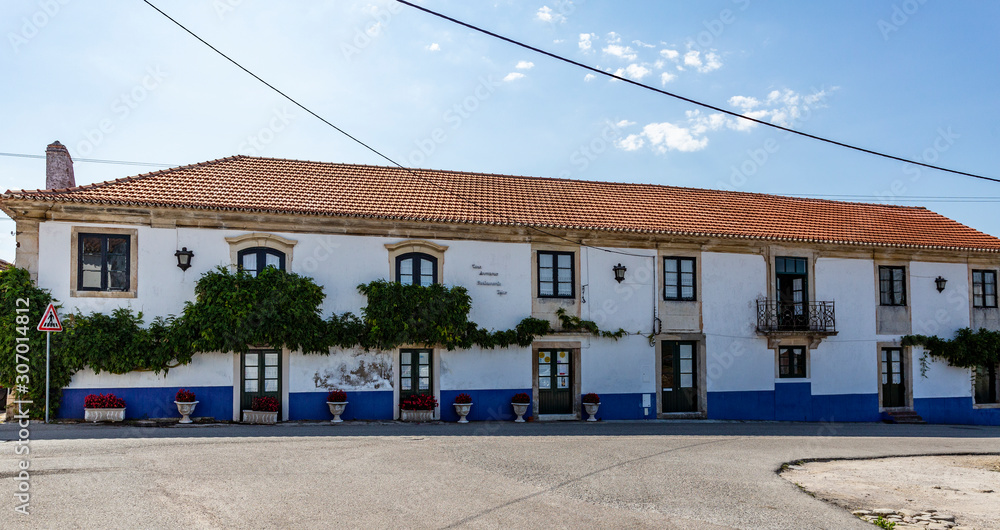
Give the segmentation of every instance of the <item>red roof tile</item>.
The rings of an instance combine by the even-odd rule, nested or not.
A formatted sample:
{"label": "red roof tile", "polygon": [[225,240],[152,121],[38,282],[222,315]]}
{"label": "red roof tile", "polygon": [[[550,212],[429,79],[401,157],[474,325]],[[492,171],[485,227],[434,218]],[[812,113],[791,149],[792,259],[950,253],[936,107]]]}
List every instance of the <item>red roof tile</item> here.
{"label": "red roof tile", "polygon": [[656,185],[598,182],[344,164],[238,156],[65,190],[8,191],[2,198],[4,202],[19,199],[68,202],[361,217],[459,223],[478,223],[590,230],[840,243],[844,244],[1000,251],[1000,240],[921,207],[890,206]]}

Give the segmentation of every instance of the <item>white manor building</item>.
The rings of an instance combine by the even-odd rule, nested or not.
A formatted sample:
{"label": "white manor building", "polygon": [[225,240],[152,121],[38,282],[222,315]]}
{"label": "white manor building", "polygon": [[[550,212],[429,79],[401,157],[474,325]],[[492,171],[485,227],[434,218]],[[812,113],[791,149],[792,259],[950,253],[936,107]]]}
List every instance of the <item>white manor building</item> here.
{"label": "white manor building", "polygon": [[[329,356],[282,350],[203,353],[164,376],[142,371],[121,375],[79,371],[64,392],[59,417],[82,418],[85,394],[113,392],[127,401],[130,418],[178,416],[172,398],[179,387],[195,391],[200,399],[197,415],[238,421],[242,404],[255,395],[277,395],[284,420],[328,420],[326,391],[342,387],[350,398],[344,419],[397,419],[400,396],[420,389],[440,399],[436,416],[447,422],[458,419],[450,405],[457,393],[469,393],[475,402],[469,420],[512,419],[511,396],[522,391],[533,396],[529,414],[539,419],[580,418],[582,394],[599,393],[601,419],[702,418],[809,421],[878,421],[908,410],[937,423],[1000,424],[996,366],[969,371],[930,359],[925,375],[920,370],[921,349],[900,346],[903,334],[923,334],[951,338],[960,327],[1000,329],[996,295],[1000,240],[924,209],[650,185],[595,182],[312,162],[238,156],[75,188],[68,153],[59,143],[49,146],[49,185],[69,188],[5,192],[0,205],[17,223],[17,266],[24,268],[69,311],[141,310],[148,318],[180,313],[201,275],[219,266],[276,266],[314,279],[325,290],[324,315],[358,312],[367,302],[355,287],[378,279],[465,286],[474,301],[469,319],[488,329],[509,329],[528,316],[553,320],[559,308],[608,330],[623,328],[632,333],[618,341],[585,333],[559,333],[537,338],[530,347],[456,350],[418,346],[391,351],[333,350]],[[181,271],[173,254],[184,247],[194,253],[191,268]],[[619,264],[627,269],[620,283],[612,270]]]}

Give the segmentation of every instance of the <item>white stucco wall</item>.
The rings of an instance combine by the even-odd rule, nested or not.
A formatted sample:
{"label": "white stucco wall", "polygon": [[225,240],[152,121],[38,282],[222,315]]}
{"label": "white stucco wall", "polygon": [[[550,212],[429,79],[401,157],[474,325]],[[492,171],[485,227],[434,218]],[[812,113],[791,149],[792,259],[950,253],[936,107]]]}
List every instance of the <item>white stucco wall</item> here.
{"label": "white stucco wall", "polygon": [[234,375],[232,354],[206,353],[193,356],[192,363],[171,369],[166,373],[156,374],[152,372],[132,372],[120,375],[104,372],[96,375],[92,369],[85,369],[74,374],[71,383],[65,388],[109,388],[165,387],[184,386],[192,387],[205,386],[232,386]]}
{"label": "white stucco wall", "polygon": [[874,278],[874,262],[870,260],[827,258],[817,258],[815,265],[815,296],[817,301],[831,301],[835,303],[838,335],[823,339],[818,348],[810,351],[810,380],[812,384],[812,393],[817,395],[842,394],[877,393],[878,351],[876,343],[875,286],[869,279]]}
{"label": "white stucco wall", "polygon": [[650,346],[647,337],[631,335],[618,340],[599,338],[587,339],[581,350],[581,393],[653,393],[658,385],[658,373],[654,379],[656,350]]}
{"label": "white stucco wall", "polygon": [[478,347],[467,350],[458,350],[450,351],[439,349],[440,363],[439,367],[440,385],[442,390],[467,390],[532,388],[532,355],[531,348],[514,347],[506,349],[483,349]]}

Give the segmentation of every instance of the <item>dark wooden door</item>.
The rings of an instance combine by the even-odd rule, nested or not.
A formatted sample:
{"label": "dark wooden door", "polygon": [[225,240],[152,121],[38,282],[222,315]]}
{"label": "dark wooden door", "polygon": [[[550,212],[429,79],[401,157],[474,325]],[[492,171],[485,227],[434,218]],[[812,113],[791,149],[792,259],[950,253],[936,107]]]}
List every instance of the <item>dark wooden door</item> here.
{"label": "dark wooden door", "polygon": [[[281,355],[279,350],[250,350],[241,355],[242,377],[242,395],[241,399],[242,409],[247,410],[251,409],[253,399],[257,397],[275,397],[281,404]],[[278,419],[282,419],[280,409]]]}
{"label": "dark wooden door", "polygon": [[569,349],[545,349],[538,352],[537,364],[538,372],[538,398],[539,414],[573,414],[573,384],[572,355]]}
{"label": "dark wooden door", "polygon": [[400,353],[400,375],[399,390],[400,400],[412,395],[422,394],[434,395],[432,371],[432,349],[402,349]]}
{"label": "dark wooden door", "polygon": [[906,402],[904,368],[902,349],[898,348],[886,348],[881,350],[881,376],[883,407],[889,408],[894,407],[906,407]]}
{"label": "dark wooden door", "polygon": [[697,412],[697,389],[696,342],[663,341],[661,345],[662,349],[661,358],[662,368],[661,372],[662,404],[662,412]]}
{"label": "dark wooden door", "polygon": [[779,329],[793,330],[807,328],[809,320],[808,311],[808,286],[806,258],[797,258],[777,257],[776,262],[776,285],[778,320]]}

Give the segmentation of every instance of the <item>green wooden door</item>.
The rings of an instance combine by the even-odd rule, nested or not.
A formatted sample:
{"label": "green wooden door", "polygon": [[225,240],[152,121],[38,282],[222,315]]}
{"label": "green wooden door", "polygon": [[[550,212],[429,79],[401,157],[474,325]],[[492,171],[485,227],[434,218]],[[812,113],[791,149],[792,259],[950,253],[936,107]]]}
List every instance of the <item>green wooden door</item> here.
{"label": "green wooden door", "polygon": [[434,395],[432,371],[432,349],[402,349],[400,353],[400,370],[399,395],[401,400],[411,395],[421,394]]}
{"label": "green wooden door", "polygon": [[662,349],[662,367],[661,374],[662,396],[662,412],[666,413],[675,412],[697,412],[697,392],[696,342],[663,341],[661,345]]}
{"label": "green wooden door", "polygon": [[903,364],[902,351],[900,348],[884,348],[881,352],[881,378],[883,398],[883,407],[889,408],[906,406],[905,391],[905,382],[903,370],[904,368]]}
{"label": "green wooden door", "polygon": [[573,414],[573,394],[572,357],[571,351],[567,349],[545,349],[538,352],[537,364],[538,372],[538,397],[539,414]]}
{"label": "green wooden door", "polygon": [[[250,350],[241,355],[242,376],[241,381],[242,394],[241,399],[242,410],[250,410],[254,397],[275,397],[281,404],[281,355],[279,350]],[[282,419],[280,409],[278,419]]]}

